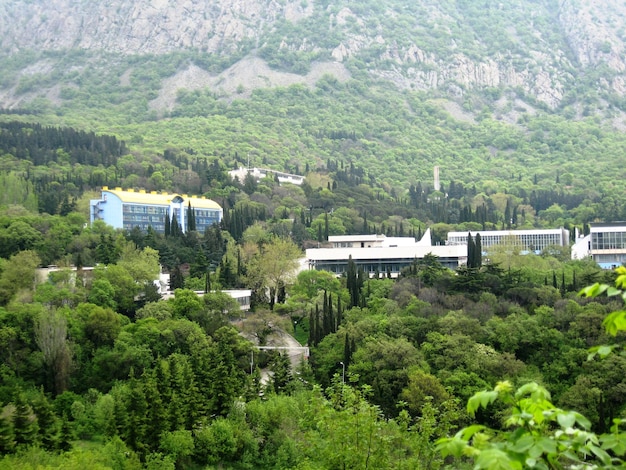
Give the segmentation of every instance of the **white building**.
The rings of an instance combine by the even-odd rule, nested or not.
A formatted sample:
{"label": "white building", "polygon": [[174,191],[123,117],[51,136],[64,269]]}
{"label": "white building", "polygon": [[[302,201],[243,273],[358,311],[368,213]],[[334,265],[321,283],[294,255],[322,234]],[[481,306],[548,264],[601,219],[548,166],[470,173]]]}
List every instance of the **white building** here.
{"label": "white building", "polygon": [[237,178],[241,184],[244,182],[245,177],[249,174],[254,177],[257,181],[266,177],[277,177],[279,183],[290,183],[296,185],[302,185],[305,179],[304,176],[292,174],[269,169],[239,167],[238,169],[229,171],[229,175],[233,178]]}
{"label": "white building", "polygon": [[329,248],[315,248],[306,250],[306,259],[310,269],[325,270],[341,276],[346,270],[350,258],[371,277],[376,273],[383,275],[389,272],[393,278],[398,276],[403,268],[409,266],[417,259],[421,259],[430,254],[437,256],[441,264],[454,270],[460,265],[467,263],[467,245],[441,246],[431,246],[430,241],[430,233],[428,230],[418,243],[411,237],[386,237],[382,235],[369,235],[337,236],[329,237],[329,241],[333,247]]}
{"label": "white building", "polygon": [[430,228],[425,233],[420,241],[417,243],[414,237],[388,237],[384,234],[362,235],[332,236],[328,236],[328,242],[331,243],[333,248],[361,248],[384,247],[412,246],[416,245],[425,246],[431,246],[431,241]]}
{"label": "white building", "polygon": [[607,269],[612,269],[626,263],[626,222],[615,222],[613,223],[590,223],[590,234],[577,239],[572,248],[572,259],[582,259],[590,257],[602,268]]}
{"label": "white building", "polygon": [[528,253],[532,252],[538,254],[550,246],[568,246],[570,233],[564,228],[557,229],[523,230],[481,231],[448,232],[446,245],[458,245],[467,244],[468,237],[468,233],[475,238],[477,234],[480,234],[481,244],[483,251],[487,251],[490,246],[506,244],[516,246],[523,253]]}

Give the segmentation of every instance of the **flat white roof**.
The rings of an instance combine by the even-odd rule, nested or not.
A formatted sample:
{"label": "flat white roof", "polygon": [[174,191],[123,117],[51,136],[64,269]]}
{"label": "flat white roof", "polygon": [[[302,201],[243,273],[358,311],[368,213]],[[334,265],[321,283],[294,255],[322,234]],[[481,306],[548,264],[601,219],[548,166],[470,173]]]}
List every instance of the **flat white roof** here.
{"label": "flat white roof", "polygon": [[383,234],[370,234],[366,235],[352,235],[330,236],[328,238],[329,243],[358,243],[362,242],[365,243],[380,242],[382,246],[389,246],[393,245],[402,246],[409,246],[414,245],[417,243],[414,237],[388,237]]}
{"label": "flat white roof", "polygon": [[590,223],[590,233],[622,232],[626,232],[626,222],[621,222],[617,223]]}
{"label": "flat white roof", "polygon": [[387,237],[383,234],[370,234],[366,235],[348,235],[328,236],[328,242],[335,243],[342,242],[346,242],[375,241],[382,240]]}
{"label": "flat white roof", "polygon": [[448,245],[426,246],[414,245],[412,246],[382,247],[360,248],[314,248],[306,250],[306,256],[308,260],[313,261],[338,260],[348,260],[351,255],[353,260],[404,259],[411,258],[422,258],[429,253],[441,258],[467,258],[467,245]]}
{"label": "flat white roof", "polygon": [[448,232],[448,238],[455,237],[467,237],[468,233],[469,233],[473,236],[478,233],[482,236],[511,236],[530,235],[553,234],[560,234],[564,231],[563,227],[558,229],[541,229],[519,230],[497,230],[485,231],[481,230],[475,231],[471,230],[462,232]]}

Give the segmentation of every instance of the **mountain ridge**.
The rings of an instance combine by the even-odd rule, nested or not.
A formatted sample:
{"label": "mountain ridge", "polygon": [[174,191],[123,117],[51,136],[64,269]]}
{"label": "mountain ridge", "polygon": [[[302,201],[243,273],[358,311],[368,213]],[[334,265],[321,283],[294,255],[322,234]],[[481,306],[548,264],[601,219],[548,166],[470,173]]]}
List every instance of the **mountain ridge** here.
{"label": "mountain ridge", "polygon": [[[594,85],[599,107],[606,107],[606,94],[620,102],[626,94],[624,32],[626,6],[613,4],[607,0],[596,0],[584,3],[574,0],[532,2],[524,0],[506,3],[487,1],[480,7],[466,0],[447,2],[388,0],[384,2],[316,1],[219,0],[215,2],[192,0],[173,2],[168,0],[127,2],[112,0],[105,2],[72,2],[68,0],[15,0],[0,6],[0,46],[10,57],[34,50],[60,54],[66,51],[83,51],[89,54],[161,55],[185,51],[221,60],[220,65],[208,67],[216,76],[240,61],[245,64],[257,57],[265,61],[272,71],[307,75],[312,64],[334,62],[365,71],[369,76],[391,82],[403,90],[433,90],[452,99],[462,100],[476,90],[495,89],[514,91],[511,102],[523,95],[551,110],[579,101],[575,90],[584,83]],[[11,108],[23,102],[18,84],[32,73],[50,73],[36,61],[18,71],[13,87],[3,86],[0,105]],[[250,78],[254,88],[268,86],[258,76]]]}

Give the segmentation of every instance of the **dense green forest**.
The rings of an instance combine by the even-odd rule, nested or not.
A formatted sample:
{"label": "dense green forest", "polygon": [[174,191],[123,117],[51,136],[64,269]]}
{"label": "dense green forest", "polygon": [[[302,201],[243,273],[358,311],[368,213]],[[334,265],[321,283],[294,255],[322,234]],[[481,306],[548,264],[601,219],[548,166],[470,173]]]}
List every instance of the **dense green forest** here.
{"label": "dense green forest", "polygon": [[[587,261],[571,261],[567,250],[550,249],[540,255],[494,252],[485,266],[479,259],[453,273],[429,256],[406,270],[399,279],[366,279],[352,268],[342,280],[324,272],[306,271],[294,279],[287,275],[305,245],[322,242],[331,234],[379,232],[418,237],[429,227],[440,241],[450,229],[525,227],[580,222],[558,203],[578,208],[575,192],[534,190],[521,200],[507,192],[479,193],[474,186],[452,181],[437,193],[424,181],[411,186],[406,194],[393,194],[357,164],[329,160],[316,167],[292,168],[308,175],[304,186],[281,185],[273,179],[232,181],[222,160],[167,152],[150,163],[126,148],[122,140],[68,129],[9,123],[2,128],[12,154],[3,159],[3,206],[0,221],[0,337],[2,342],[1,437],[4,467],[12,468],[318,468],[470,468],[479,453],[488,463],[505,451],[512,462],[529,452],[529,435],[539,443],[531,458],[564,463],[594,457],[603,465],[623,453],[623,444],[609,445],[615,422],[625,413],[623,355],[588,361],[589,349],[623,341],[623,333],[614,340],[603,326],[604,317],[622,308],[621,296],[586,299],[576,295],[584,287],[598,282],[613,285],[616,277]],[[87,200],[101,184],[120,185],[134,164],[147,187],[180,189],[174,181],[185,181],[219,200],[226,207],[222,224],[202,233],[117,232],[101,223],[87,224]],[[528,436],[508,433],[513,400],[536,410],[576,410],[586,416],[568,425],[591,437],[576,445],[550,437],[552,425],[527,424]],[[291,370],[286,356],[257,352],[246,336],[264,342],[278,325],[311,346],[311,357],[296,371]],[[242,314],[233,300],[219,292],[220,287],[253,287],[254,313]],[[152,282],[161,266],[170,272],[175,297],[159,302]],[[38,265],[78,266],[76,273],[62,268],[43,280],[35,276]],[[480,436],[493,434],[494,449],[470,434],[475,425],[483,426]],[[553,412],[552,422],[567,429],[571,412]],[[112,159],[116,165],[76,163],[79,158]],[[272,380],[262,384],[259,366],[273,370]],[[464,403],[498,386],[468,409]],[[53,152],[52,138],[67,143]],[[557,450],[540,439],[561,443]],[[202,299],[191,290],[209,290]],[[476,453],[459,454],[461,446]],[[541,219],[556,211],[559,218]]]}
{"label": "dense green forest", "polygon": [[[275,275],[276,259],[291,268],[299,250],[294,242],[271,233],[258,223],[244,230],[240,244],[218,226],[204,234],[177,235],[175,243],[158,234],[118,233],[101,224],[83,228],[78,213],[63,216],[29,216],[40,224],[68,228],[69,246],[84,245],[101,263],[93,272],[60,270],[41,280],[35,276],[45,244],[16,249],[0,266],[2,368],[0,437],[4,468],[255,468],[471,468],[472,453],[451,461],[460,442],[487,458],[503,445],[494,437],[494,450],[464,431],[451,441],[442,441],[471,423],[479,424],[512,445],[503,447],[513,462],[529,451],[540,462],[593,461],[590,449],[604,468],[624,451],[621,434],[611,433],[614,420],[624,416],[624,357],[616,352],[601,360],[588,360],[589,350],[625,340],[611,337],[602,322],[610,312],[622,309],[622,296],[583,298],[577,295],[580,288],[597,282],[615,284],[615,273],[600,271],[593,263],[517,254],[509,270],[494,264],[448,271],[432,255],[406,269],[399,279],[366,279],[352,268],[343,280],[323,271],[304,271],[295,279]],[[522,427],[541,447],[535,455],[519,436],[505,434],[508,401],[489,409],[463,406],[476,393],[491,389],[501,383],[491,395],[477,396],[483,405],[512,395],[512,388],[521,386],[519,407],[555,413],[549,422],[588,433],[578,444],[541,444],[553,427],[534,422]],[[195,260],[172,299],[160,302],[150,288],[165,252],[192,243],[225,251],[213,272],[209,258]],[[295,372],[285,356],[255,352],[251,343],[237,332],[236,325],[262,342],[279,325],[309,344],[312,356]],[[235,301],[213,289],[239,282],[257,287],[255,313],[241,314]],[[274,371],[270,382],[260,383],[259,365]],[[574,409],[585,415],[574,420],[550,403],[566,409]],[[277,292],[277,304],[262,296],[266,286]],[[188,289],[210,289],[202,298]]]}

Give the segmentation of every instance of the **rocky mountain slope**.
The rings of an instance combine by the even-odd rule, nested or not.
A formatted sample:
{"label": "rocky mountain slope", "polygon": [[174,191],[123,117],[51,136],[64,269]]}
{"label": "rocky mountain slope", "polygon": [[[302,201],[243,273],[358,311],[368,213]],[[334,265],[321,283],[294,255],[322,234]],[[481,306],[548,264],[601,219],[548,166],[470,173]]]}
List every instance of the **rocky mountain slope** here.
{"label": "rocky mountain slope", "polygon": [[78,76],[84,63],[61,63],[59,57],[68,51],[82,50],[91,57],[99,54],[127,56],[160,55],[193,51],[196,57],[220,58],[219,66],[205,67],[192,61],[171,72],[151,106],[169,108],[177,88],[217,87],[225,93],[299,82],[309,82],[326,72],[345,80],[348,69],[365,72],[371,77],[391,81],[401,89],[434,90],[446,97],[462,101],[473,91],[497,94],[510,90],[515,94],[503,98],[512,107],[521,96],[525,102],[555,109],[571,103],[580,103],[580,87],[593,86],[598,106],[619,105],[626,92],[624,48],[626,5],[608,0],[514,0],[509,2],[461,0],[453,1],[417,0],[352,1],[346,0],[143,0],[134,1],[12,0],[0,3],[0,49],[11,58],[37,51],[30,59],[1,73],[0,106],[15,107],[42,92],[42,87],[23,86],[32,75],[54,74],[67,77],[68,64]]}

